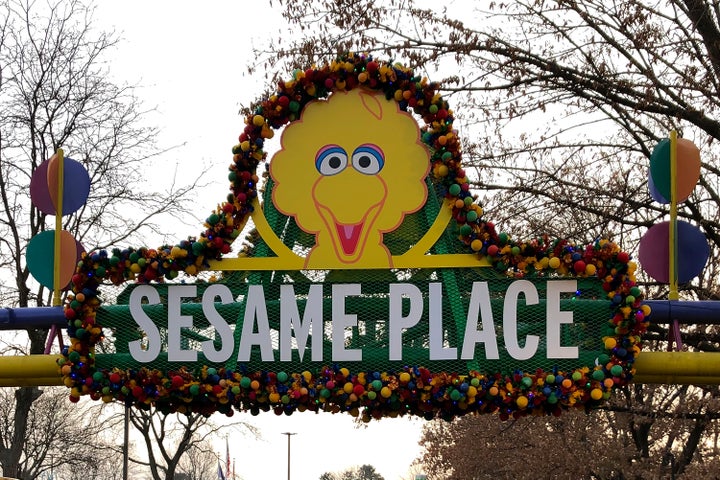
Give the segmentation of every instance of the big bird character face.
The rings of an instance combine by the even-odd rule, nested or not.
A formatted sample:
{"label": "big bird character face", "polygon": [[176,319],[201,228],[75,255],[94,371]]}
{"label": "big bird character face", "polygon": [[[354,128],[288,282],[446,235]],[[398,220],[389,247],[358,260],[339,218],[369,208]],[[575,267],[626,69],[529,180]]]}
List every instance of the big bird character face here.
{"label": "big bird character face", "polygon": [[416,122],[409,114],[401,111],[395,102],[377,93],[358,89],[347,92],[336,92],[327,101],[314,101],[306,106],[299,120],[289,125],[282,134],[280,151],[275,154],[270,163],[270,175],[275,183],[272,193],[274,206],[285,215],[293,216],[301,229],[315,235],[316,242],[306,259],[306,268],[346,268],[352,265],[392,267],[391,255],[383,243],[382,233],[396,230],[406,214],[417,211],[425,204],[428,192],[425,180],[429,170],[429,153],[420,138],[420,131]]}

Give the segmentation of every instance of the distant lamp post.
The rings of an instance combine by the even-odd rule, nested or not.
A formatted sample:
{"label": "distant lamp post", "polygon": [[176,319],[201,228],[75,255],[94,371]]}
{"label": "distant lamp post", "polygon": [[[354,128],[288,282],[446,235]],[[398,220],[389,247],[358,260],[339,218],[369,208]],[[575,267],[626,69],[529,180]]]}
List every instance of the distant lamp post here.
{"label": "distant lamp post", "polygon": [[287,480],[290,480],[291,478],[291,436],[297,434],[294,432],[283,432],[282,434],[287,436]]}

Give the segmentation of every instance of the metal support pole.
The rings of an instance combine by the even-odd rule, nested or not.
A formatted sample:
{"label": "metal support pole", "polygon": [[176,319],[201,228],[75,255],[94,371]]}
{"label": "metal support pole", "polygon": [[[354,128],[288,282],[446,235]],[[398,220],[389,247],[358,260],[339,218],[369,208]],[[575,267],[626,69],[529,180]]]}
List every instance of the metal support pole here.
{"label": "metal support pole", "polygon": [[130,407],[126,405],[125,407],[124,426],[124,432],[123,455],[123,480],[128,480],[129,445],[129,409]]}
{"label": "metal support pole", "polygon": [[283,432],[282,434],[287,436],[287,480],[291,480],[291,437],[292,435],[296,435],[296,433],[292,432]]}

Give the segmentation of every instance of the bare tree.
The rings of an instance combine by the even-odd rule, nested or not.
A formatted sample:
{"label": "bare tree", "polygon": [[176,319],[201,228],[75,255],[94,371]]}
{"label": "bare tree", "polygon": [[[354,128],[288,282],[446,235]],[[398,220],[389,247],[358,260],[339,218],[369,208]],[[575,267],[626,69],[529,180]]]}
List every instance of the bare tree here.
{"label": "bare tree", "polygon": [[[49,305],[52,293],[32,280],[25,261],[25,249],[30,239],[54,223],[31,204],[28,188],[33,172],[60,147],[88,170],[92,184],[90,200],[76,212],[62,218],[63,228],[69,231],[88,248],[120,242],[140,233],[154,231],[158,215],[177,212],[192,189],[192,185],[163,192],[149,192],[150,184],[144,183],[140,169],[152,157],[160,153],[152,143],[156,130],[143,125],[145,110],[134,95],[132,86],[114,84],[109,81],[107,57],[118,41],[113,34],[94,30],[92,22],[92,9],[77,1],[44,3],[31,0],[0,0],[0,156],[0,268],[13,278],[0,281],[0,303],[7,306],[27,307]],[[37,388],[27,387],[17,390],[14,437],[0,446],[0,461],[4,474],[13,477],[19,474],[28,415],[32,404],[41,394]],[[27,330],[29,338],[29,353],[43,353],[47,331],[40,329]]]}
{"label": "bare tree", "polygon": [[[550,0],[483,4],[465,8],[422,9],[412,1],[341,1],[316,2],[312,7],[284,1],[285,18],[304,33],[300,38],[284,36],[271,49],[257,52],[272,77],[281,77],[291,70],[350,51],[364,51],[401,61],[442,84],[463,138],[465,168],[476,169],[475,184],[485,199],[488,218],[519,237],[548,233],[581,241],[612,234],[629,250],[642,232],[666,215],[668,209],[652,201],[647,191],[648,158],[655,145],[674,128],[702,148],[703,168],[699,184],[689,201],[684,203],[678,215],[701,226],[714,248],[714,258],[718,256],[717,169],[712,147],[720,137],[720,123],[717,119],[719,58],[713,46],[720,30],[715,3],[696,0],[671,0],[654,4],[637,0],[611,4],[588,1],[571,2]],[[712,270],[689,290],[699,298],[713,297]]]}
{"label": "bare tree", "polygon": [[[712,252],[704,272],[696,280],[680,287],[684,299],[717,299],[720,250],[720,219],[716,144],[720,138],[720,49],[720,11],[715,1],[693,0],[601,2],[556,0],[492,2],[425,8],[412,0],[361,1],[318,1],[311,5],[282,1],[287,21],[303,32],[299,40],[282,34],[276,44],[258,53],[271,77],[283,77],[289,71],[354,50],[401,61],[444,85],[443,97],[451,102],[456,125],[462,137],[465,169],[474,170],[474,184],[483,202],[487,218],[515,238],[531,238],[544,234],[587,242],[610,235],[628,251],[637,252],[637,242],[647,228],[666,218],[668,208],[651,200],[647,187],[648,160],[655,145],[673,129],[700,147],[703,164],[697,187],[679,210],[679,217],[698,226],[707,237]],[[620,393],[611,408],[630,415],[592,415],[601,428],[614,430],[630,449],[629,458],[655,468],[668,468],[667,476],[703,469],[704,458],[698,453],[716,437],[717,420],[712,412],[719,396],[716,387],[652,386],[634,385]],[[686,349],[720,351],[720,338],[715,326],[685,326],[681,335]],[[644,348],[666,349],[668,328],[652,324]],[[664,298],[668,289],[644,277],[650,298]],[[634,467],[610,474],[620,478],[636,475]]]}
{"label": "bare tree", "polygon": [[[80,405],[71,404],[68,400],[65,388],[45,388],[43,393],[32,405],[28,413],[26,433],[21,443],[23,447],[16,478],[33,479],[53,472],[57,473],[67,469],[79,474],[84,471],[83,478],[98,478],[99,469],[114,464],[115,470],[122,470],[118,446],[112,442],[117,435],[108,434],[114,430],[116,434],[121,425],[113,425],[102,404],[84,402]],[[0,392],[0,444],[4,449],[12,442],[16,434],[15,409],[16,395],[14,389],[2,388]],[[102,478],[114,478],[103,474]]]}
{"label": "bare tree", "polygon": [[[651,452],[642,452],[634,447],[633,430],[614,427],[619,424],[634,422],[639,425],[647,418],[628,412],[597,412],[592,415],[574,410],[559,417],[527,417],[502,423],[489,416],[466,416],[450,422],[434,421],[425,425],[421,442],[423,452],[419,462],[432,480],[455,479],[525,478],[531,474],[533,478],[628,479],[672,478],[676,461],[680,461],[682,445],[688,444],[678,439],[653,438],[647,447]],[[720,459],[710,445],[703,445],[700,459],[684,474],[675,478],[714,478]],[[677,432],[676,422],[693,423],[690,419],[675,418],[669,414],[656,419],[668,431]],[[671,451],[665,450],[667,443],[675,443]]]}
{"label": "bare tree", "polygon": [[360,466],[355,466],[338,473],[326,472],[321,475],[320,480],[384,480],[384,477],[377,472],[374,466],[367,464]]}
{"label": "bare tree", "polygon": [[193,444],[184,454],[179,463],[177,470],[185,475],[188,480],[200,480],[209,479],[217,477],[218,464],[219,460],[209,439]]}
{"label": "bare tree", "polygon": [[[128,410],[131,424],[142,435],[146,447],[147,461],[135,457],[131,458],[132,462],[149,468],[152,480],[172,480],[176,474],[181,473],[188,475],[199,473],[207,468],[206,462],[211,452],[211,440],[227,429],[238,429],[245,433],[258,436],[257,428],[243,422],[221,425],[214,424],[208,417],[197,413],[183,414],[163,414],[150,405],[147,409],[133,408]],[[189,451],[191,457],[180,463]],[[194,465],[192,469],[188,469],[189,465]],[[200,463],[194,464],[195,459]],[[216,462],[218,457],[213,456]]]}

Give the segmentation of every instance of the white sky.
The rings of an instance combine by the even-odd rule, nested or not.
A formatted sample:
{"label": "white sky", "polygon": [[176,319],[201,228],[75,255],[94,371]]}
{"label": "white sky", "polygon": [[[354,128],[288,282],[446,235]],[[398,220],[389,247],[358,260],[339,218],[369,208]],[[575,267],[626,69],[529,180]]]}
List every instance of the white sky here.
{"label": "white sky", "polygon": [[[138,93],[149,107],[157,106],[158,111],[151,119],[163,131],[157,142],[160,147],[186,143],[182,149],[176,150],[148,167],[148,181],[171,173],[177,164],[181,180],[206,166],[213,166],[209,175],[210,187],[199,194],[192,214],[204,219],[228,192],[227,168],[232,159],[230,151],[243,127],[238,111],[241,104],[247,105],[267,89],[263,75],[248,76],[245,70],[251,61],[251,45],[260,45],[276,34],[283,23],[277,10],[272,10],[266,1],[238,2],[222,1],[206,2],[166,1],[153,2],[127,0],[122,2],[103,2],[98,5],[95,17],[98,28],[114,29],[122,33],[123,41],[114,54],[111,74],[119,80],[143,85]],[[405,419],[388,419],[372,422],[368,428],[357,429],[349,415],[295,413],[289,417],[270,413],[252,417],[249,413],[234,416],[261,428],[263,439],[259,441],[239,434],[231,434],[229,442],[237,473],[245,480],[262,480],[287,478],[287,437],[281,432],[296,432],[291,441],[292,480],[316,480],[326,471],[340,471],[356,465],[371,464],[387,480],[408,478],[407,469],[419,452],[418,443],[422,422]],[[201,233],[201,224],[186,226],[174,222],[167,233],[182,238]],[[218,439],[218,453],[225,456],[225,439]],[[223,416],[217,415],[215,420],[222,421]]]}

